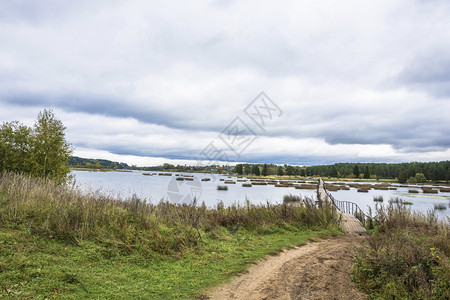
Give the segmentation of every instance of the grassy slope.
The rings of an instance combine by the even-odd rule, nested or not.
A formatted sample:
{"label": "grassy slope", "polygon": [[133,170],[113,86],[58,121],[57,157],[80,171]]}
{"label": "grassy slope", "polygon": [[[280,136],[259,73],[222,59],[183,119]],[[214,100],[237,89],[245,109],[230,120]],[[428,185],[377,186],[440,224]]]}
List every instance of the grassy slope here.
{"label": "grassy slope", "polygon": [[164,202],[152,204],[133,197],[124,201],[95,192],[85,193],[71,186],[59,186],[53,182],[10,173],[0,174],[0,298],[41,299],[48,298],[93,299],[191,299],[200,295],[205,288],[223,281],[240,272],[259,259],[284,247],[301,244],[316,236],[338,232],[336,228],[338,217],[331,205],[316,206],[311,198],[296,204],[267,205],[219,206],[215,209],[190,205],[177,205]]}
{"label": "grassy slope", "polygon": [[12,228],[0,227],[0,297],[44,299],[44,298],[73,299],[93,298],[98,299],[191,299],[199,296],[206,287],[225,281],[248,267],[254,262],[265,256],[288,246],[303,244],[309,239],[337,232],[336,230],[325,229],[315,231],[304,228],[299,229],[291,228],[287,230],[275,229],[271,232],[240,230],[234,234],[224,228],[219,233],[211,234],[203,234],[203,243],[195,249],[188,250],[179,257],[162,256],[151,258],[145,258],[136,253],[127,254],[109,245],[97,242],[83,241],[76,245],[61,241],[40,237],[32,234],[23,226]]}

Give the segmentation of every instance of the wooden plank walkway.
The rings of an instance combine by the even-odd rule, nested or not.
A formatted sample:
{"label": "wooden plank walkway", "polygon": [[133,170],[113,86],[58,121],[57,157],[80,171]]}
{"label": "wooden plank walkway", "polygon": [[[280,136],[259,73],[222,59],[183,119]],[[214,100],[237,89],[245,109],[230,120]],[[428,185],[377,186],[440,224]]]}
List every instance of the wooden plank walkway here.
{"label": "wooden plank walkway", "polygon": [[[366,229],[362,226],[361,222],[354,216],[350,214],[341,212],[339,210],[339,212],[341,219],[340,226],[346,234],[359,236],[364,234],[366,233]],[[318,191],[321,202],[322,201],[333,202],[327,194],[324,187],[324,183],[322,179],[321,180],[320,178],[319,183]]]}

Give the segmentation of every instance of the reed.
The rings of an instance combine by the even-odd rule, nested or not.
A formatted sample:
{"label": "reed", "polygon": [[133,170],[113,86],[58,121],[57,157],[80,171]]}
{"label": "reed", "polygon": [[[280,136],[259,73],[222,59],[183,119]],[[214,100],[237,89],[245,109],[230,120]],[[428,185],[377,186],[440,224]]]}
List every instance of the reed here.
{"label": "reed", "polygon": [[255,181],[251,183],[254,185],[267,185],[267,183],[265,182],[264,182]]}
{"label": "reed", "polygon": [[378,186],[376,185],[372,188],[375,190],[389,190],[389,187],[383,186]]}
{"label": "reed", "polygon": [[359,250],[352,271],[352,276],[358,287],[368,294],[370,299],[447,299],[450,293],[449,276],[450,265],[448,259],[450,255],[449,230],[448,222],[439,220],[435,214],[430,212],[426,215],[414,212],[405,206],[392,203],[387,206],[377,206],[374,220],[376,227],[376,234],[369,236],[367,246]]}
{"label": "reed", "polygon": [[293,186],[294,182],[292,181],[279,181],[279,184],[288,185]]}
{"label": "reed", "polygon": [[329,191],[337,191],[341,189],[341,188],[340,186],[332,185],[326,185],[326,189]]}
{"label": "reed", "polygon": [[373,197],[373,201],[378,202],[383,202],[384,201],[383,196],[379,195],[380,196],[375,196]]}
{"label": "reed", "polygon": [[[208,208],[204,205],[198,206],[195,202],[191,205],[178,205],[162,201],[156,205],[134,196],[125,199],[94,191],[83,192],[73,186],[61,186],[49,181],[11,173],[2,173],[0,177],[0,224],[9,228],[24,228],[31,234],[53,239],[63,240],[77,245],[82,240],[105,243],[125,253],[137,251],[144,256],[151,256],[155,254],[173,254],[196,246],[202,242],[202,235],[212,231],[219,226],[230,228],[242,227],[249,228],[257,228],[261,226],[329,226],[338,222],[338,215],[332,207],[318,208],[313,199],[304,199],[301,205],[288,208],[279,204],[253,205],[249,203],[243,206],[237,205],[226,207],[219,205],[215,208]],[[217,190],[228,190],[227,186],[218,185]]]}
{"label": "reed", "polygon": [[303,184],[295,186],[296,189],[308,189],[313,190],[317,189],[317,185],[306,184]]}
{"label": "reed", "polygon": [[283,198],[283,203],[300,203],[302,201],[302,197],[298,195],[294,195],[290,194],[289,195],[285,195]]}
{"label": "reed", "polygon": [[421,187],[421,188],[423,192],[423,193],[436,194],[438,193],[438,190],[436,190],[431,187]]}
{"label": "reed", "polygon": [[292,187],[292,185],[284,184],[276,184],[275,187]]}
{"label": "reed", "polygon": [[389,201],[390,204],[403,205],[413,205],[413,203],[408,201],[406,201],[398,197],[394,197],[396,198],[391,198]]}
{"label": "reed", "polygon": [[442,203],[437,203],[439,204],[434,204],[434,209],[437,210],[445,210],[447,209],[447,205],[446,205]]}

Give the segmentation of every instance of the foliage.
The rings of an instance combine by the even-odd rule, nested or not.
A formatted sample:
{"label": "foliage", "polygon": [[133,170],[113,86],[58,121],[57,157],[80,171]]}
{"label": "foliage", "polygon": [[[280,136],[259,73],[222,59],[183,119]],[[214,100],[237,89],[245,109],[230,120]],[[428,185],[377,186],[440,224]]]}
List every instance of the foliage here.
{"label": "foliage", "polygon": [[296,175],[295,168],[289,165],[286,165],[285,167],[286,171],[286,175],[291,176]]}
{"label": "foliage", "polygon": [[277,170],[277,174],[278,176],[282,176],[284,172],[282,167],[280,166],[278,166]]}
{"label": "foliage", "polygon": [[336,168],[337,167],[333,166],[332,165],[330,173],[330,177],[338,177],[338,173]]}
{"label": "foliage", "polygon": [[356,177],[357,178],[359,177],[360,173],[359,169],[357,164],[355,164],[353,168],[353,173]]}
{"label": "foliage", "polygon": [[242,175],[243,173],[243,168],[242,164],[237,164],[239,165],[236,165],[234,170],[236,174],[237,173],[238,175]]}
{"label": "foliage", "polygon": [[84,168],[100,168],[111,169],[130,169],[129,165],[125,163],[116,162],[102,159],[94,159],[82,158],[74,156],[71,156],[68,162],[69,167]]}
{"label": "foliage", "polygon": [[364,171],[364,178],[366,179],[370,179],[371,176],[368,166],[365,166]]}
{"label": "foliage", "polygon": [[419,183],[427,182],[425,181],[427,180],[424,174],[422,173],[416,173],[415,178],[415,180]]}
{"label": "foliage", "polygon": [[260,175],[260,170],[258,165],[257,164],[253,164],[255,165],[252,165],[252,174],[258,176]]}
{"label": "foliage", "polygon": [[0,128],[0,171],[4,170],[9,171],[31,173],[31,141],[32,129],[16,121],[11,122],[3,123]]}
{"label": "foliage", "polygon": [[267,176],[268,174],[268,168],[267,164],[264,164],[263,167],[261,174],[263,176]]}
{"label": "foliage", "polygon": [[406,172],[405,171],[401,171],[398,176],[397,181],[400,183],[405,183],[407,181],[408,177]]}
{"label": "foliage", "polygon": [[32,174],[60,182],[64,182],[66,180],[70,170],[67,163],[73,150],[69,143],[65,139],[65,127],[61,121],[57,119],[52,111],[43,109],[45,111],[40,112],[37,120],[34,126],[31,142],[31,154]]}
{"label": "foliage", "polygon": [[57,119],[51,110],[45,110],[40,112],[33,128],[28,127],[16,121],[2,124],[0,128],[0,171],[9,171],[27,173],[44,178],[48,178],[56,181],[60,183],[66,182],[70,171],[67,164],[73,149],[65,139],[65,128],[61,121]]}
{"label": "foliage", "polygon": [[358,286],[373,299],[446,299],[450,293],[450,242],[448,234],[448,223],[438,220],[434,214],[430,213],[427,216],[412,212],[403,205],[392,204],[387,207],[381,206],[377,208],[375,219],[376,229],[373,235],[369,239],[369,246],[358,253],[355,264],[352,270],[353,277]]}
{"label": "foliage", "polygon": [[417,182],[416,178],[414,177],[410,177],[406,182],[409,184],[416,184]]}
{"label": "foliage", "polygon": [[419,162],[401,163],[396,164],[386,163],[339,163],[331,165],[310,166],[305,169],[307,176],[335,177],[333,175],[338,174],[342,177],[351,178],[353,173],[357,178],[358,176],[355,166],[359,167],[357,171],[364,170],[364,177],[367,177],[366,166],[368,169],[368,174],[372,177],[379,179],[394,179],[400,177],[405,183],[408,178],[413,177],[418,173],[422,173],[427,180],[432,180],[436,181],[443,180],[450,181],[450,161],[442,161],[440,162],[431,162],[423,163]]}

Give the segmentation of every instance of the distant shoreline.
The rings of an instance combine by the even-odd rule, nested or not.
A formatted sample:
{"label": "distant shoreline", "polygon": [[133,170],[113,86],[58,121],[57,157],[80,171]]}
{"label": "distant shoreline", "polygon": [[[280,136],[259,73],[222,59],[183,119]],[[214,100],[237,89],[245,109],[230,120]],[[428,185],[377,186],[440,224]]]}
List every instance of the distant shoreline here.
{"label": "distant shoreline", "polygon": [[104,169],[86,168],[70,168],[72,172],[73,171],[83,171],[100,172],[132,172],[132,170],[114,169]]}

